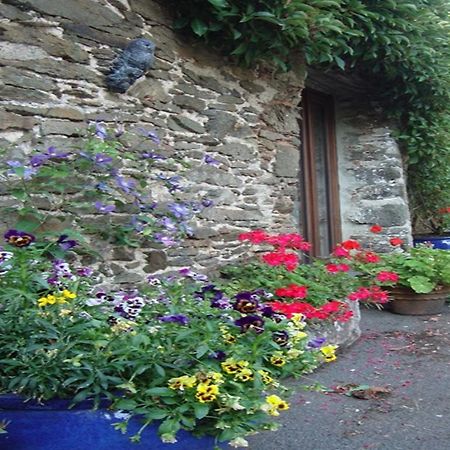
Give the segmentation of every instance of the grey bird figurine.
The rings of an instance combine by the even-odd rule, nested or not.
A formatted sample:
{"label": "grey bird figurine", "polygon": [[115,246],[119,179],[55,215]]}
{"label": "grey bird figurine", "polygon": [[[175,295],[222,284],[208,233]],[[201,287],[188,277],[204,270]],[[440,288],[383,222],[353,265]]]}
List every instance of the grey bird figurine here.
{"label": "grey bird figurine", "polygon": [[125,93],[129,87],[153,65],[154,59],[155,44],[149,40],[141,38],[130,42],[120,55],[113,61],[106,79],[106,83],[110,91],[121,93]]}

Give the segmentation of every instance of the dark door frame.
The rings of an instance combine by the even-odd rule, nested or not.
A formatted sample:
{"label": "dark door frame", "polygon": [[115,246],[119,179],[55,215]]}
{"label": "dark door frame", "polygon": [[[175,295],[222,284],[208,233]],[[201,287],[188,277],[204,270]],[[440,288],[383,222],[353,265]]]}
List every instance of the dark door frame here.
{"label": "dark door frame", "polygon": [[300,173],[301,181],[300,185],[302,202],[301,208],[303,231],[307,240],[313,245],[311,256],[321,256],[321,240],[319,224],[319,210],[317,190],[317,170],[314,155],[315,144],[314,139],[314,125],[311,111],[314,106],[322,108],[324,115],[326,150],[325,167],[328,220],[328,237],[330,249],[334,247],[341,239],[340,200],[339,196],[338,167],[336,140],[334,105],[334,97],[309,89],[304,89],[302,97],[302,116],[301,127],[302,139],[300,165]]}

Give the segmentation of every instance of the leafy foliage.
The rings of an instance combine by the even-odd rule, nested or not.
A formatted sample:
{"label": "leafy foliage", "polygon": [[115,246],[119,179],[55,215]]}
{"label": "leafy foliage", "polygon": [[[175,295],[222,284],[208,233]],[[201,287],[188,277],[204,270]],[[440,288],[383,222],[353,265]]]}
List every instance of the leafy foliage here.
{"label": "leafy foliage", "polygon": [[363,72],[400,124],[398,138],[408,152],[409,178],[413,212],[418,226],[439,232],[440,222],[436,218],[438,209],[450,204],[450,72],[449,21],[450,3],[444,0],[293,0],[184,0],[173,2],[178,17],[175,23],[178,28],[189,30],[245,65],[253,66],[260,60],[268,61],[283,70],[289,70],[293,57],[301,50],[308,64]]}
{"label": "leafy foliage", "polygon": [[146,240],[170,246],[190,233],[189,220],[204,208],[202,201],[192,201],[184,190],[183,171],[189,164],[184,158],[165,156],[158,137],[151,131],[141,130],[136,133],[106,129],[101,123],[96,123],[86,138],[80,142],[80,148],[68,151],[61,151],[53,147],[43,150],[36,150],[30,155],[17,159],[4,161],[0,166],[0,181],[8,194],[15,199],[13,206],[4,209],[10,216],[2,218],[9,226],[33,232],[67,228],[62,232],[83,243],[110,242],[135,246]]}

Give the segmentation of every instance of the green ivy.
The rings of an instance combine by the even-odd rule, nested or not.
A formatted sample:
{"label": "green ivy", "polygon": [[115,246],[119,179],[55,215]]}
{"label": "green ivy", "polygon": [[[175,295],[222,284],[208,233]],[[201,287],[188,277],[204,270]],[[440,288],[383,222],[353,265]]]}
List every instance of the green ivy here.
{"label": "green ivy", "polygon": [[301,49],[308,64],[328,68],[337,67],[343,70],[357,70],[365,75],[368,82],[375,86],[379,97],[386,102],[389,112],[401,125],[397,137],[408,155],[410,196],[414,218],[433,231],[443,227],[436,210],[450,205],[450,50],[449,46],[450,26],[450,3],[446,0],[186,0],[171,1],[177,16],[175,23],[177,28],[189,31],[242,64],[251,67],[263,59],[284,71],[290,70],[293,56]]}

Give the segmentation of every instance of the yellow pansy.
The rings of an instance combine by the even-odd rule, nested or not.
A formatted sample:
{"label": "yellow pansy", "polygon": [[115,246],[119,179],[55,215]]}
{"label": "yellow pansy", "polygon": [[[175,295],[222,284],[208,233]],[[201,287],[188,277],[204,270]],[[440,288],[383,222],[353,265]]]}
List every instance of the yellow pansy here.
{"label": "yellow pansy", "polygon": [[191,376],[186,375],[175,378],[173,378],[169,379],[169,388],[176,390],[183,390],[186,388],[193,388],[195,385],[197,381],[196,377],[192,376]]}
{"label": "yellow pansy", "polygon": [[324,356],[325,362],[331,362],[337,359],[335,352],[338,347],[337,345],[328,345],[320,348],[320,350],[323,356]]}
{"label": "yellow pansy", "polygon": [[200,383],[197,387],[197,391],[195,397],[202,403],[210,402],[216,399],[219,392],[219,387],[216,385],[204,383]]}

